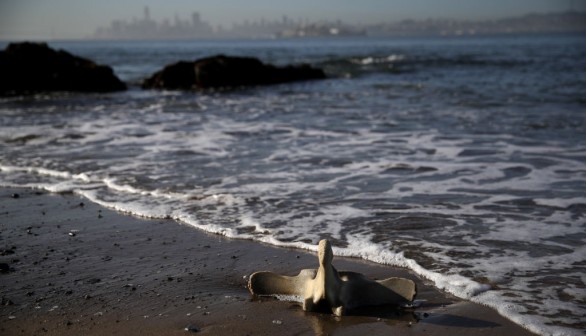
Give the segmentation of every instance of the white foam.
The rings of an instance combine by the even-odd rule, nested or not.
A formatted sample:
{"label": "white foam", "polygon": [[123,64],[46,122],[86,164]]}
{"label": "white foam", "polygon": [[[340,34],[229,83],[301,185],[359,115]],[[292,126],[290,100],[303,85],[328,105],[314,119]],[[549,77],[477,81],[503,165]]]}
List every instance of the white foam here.
{"label": "white foam", "polygon": [[574,336],[583,335],[583,333],[577,329],[573,329],[557,326],[547,325],[548,319],[541,316],[526,314],[527,310],[513,303],[509,303],[499,291],[487,291],[471,299],[471,301],[488,306],[496,310],[501,315],[507,318],[530,331],[540,335],[563,336]]}
{"label": "white foam", "polygon": [[579,204],[586,204],[586,197],[574,197],[570,198],[550,198],[546,199],[540,198],[533,199],[535,203],[540,205],[556,207],[563,208],[567,208],[572,205]]}
{"label": "white foam", "polygon": [[392,54],[386,57],[376,57],[370,56],[358,59],[353,59],[352,62],[355,63],[363,65],[379,64],[384,63],[391,63],[404,60],[406,56],[396,54]]}
{"label": "white foam", "polygon": [[296,295],[274,295],[275,298],[280,301],[294,302],[303,303],[304,300],[303,297]]}

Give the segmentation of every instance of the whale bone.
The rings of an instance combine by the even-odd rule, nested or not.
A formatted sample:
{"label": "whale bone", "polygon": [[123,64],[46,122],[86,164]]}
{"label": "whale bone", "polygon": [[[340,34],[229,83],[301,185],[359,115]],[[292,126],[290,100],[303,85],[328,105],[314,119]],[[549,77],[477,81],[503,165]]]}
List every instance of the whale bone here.
{"label": "whale bone", "polygon": [[248,288],[253,295],[289,295],[302,297],[304,311],[319,311],[324,309],[331,309],[334,314],[338,316],[345,315],[346,311],[365,306],[392,305],[400,305],[413,301],[416,294],[416,285],[412,280],[394,277],[377,281],[369,279],[360,273],[344,271],[339,272],[332,264],[333,254],[330,242],[326,239],[319,241],[318,250],[319,269],[304,269],[296,276],[286,276],[264,271],[254,273],[249,277]]}

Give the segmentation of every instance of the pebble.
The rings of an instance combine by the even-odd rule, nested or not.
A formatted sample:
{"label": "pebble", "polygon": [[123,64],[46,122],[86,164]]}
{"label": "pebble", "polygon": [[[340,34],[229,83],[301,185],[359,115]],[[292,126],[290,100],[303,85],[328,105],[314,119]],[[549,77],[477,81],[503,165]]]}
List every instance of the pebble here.
{"label": "pebble", "polygon": [[90,278],[85,281],[88,284],[96,284],[102,281],[100,280],[102,279],[96,278]]}
{"label": "pebble", "polygon": [[281,325],[283,322],[280,320],[273,320],[272,323],[277,325]]}
{"label": "pebble", "polygon": [[185,327],[185,331],[191,332],[195,333],[200,331],[200,330],[197,326],[193,325],[187,325],[189,326]]}
{"label": "pebble", "polygon": [[15,248],[12,249],[8,249],[0,250],[0,254],[1,256],[5,256],[10,255],[15,253],[13,249]]}
{"label": "pebble", "polygon": [[7,306],[14,305],[14,303],[9,299],[2,297],[1,301],[1,305],[3,306]]}
{"label": "pebble", "polygon": [[136,286],[132,284],[127,284],[122,287],[127,288],[129,288],[134,291],[135,289],[136,291]]}

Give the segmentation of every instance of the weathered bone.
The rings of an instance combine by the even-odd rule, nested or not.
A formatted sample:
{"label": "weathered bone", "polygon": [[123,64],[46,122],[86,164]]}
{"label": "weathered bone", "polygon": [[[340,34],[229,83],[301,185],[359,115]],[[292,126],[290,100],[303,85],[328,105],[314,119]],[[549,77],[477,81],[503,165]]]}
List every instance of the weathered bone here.
{"label": "weathered bone", "polygon": [[251,275],[248,284],[249,291],[255,295],[294,295],[303,297],[303,309],[307,311],[315,311],[328,306],[335,315],[342,316],[348,310],[364,306],[391,305],[399,305],[413,301],[416,294],[416,285],[412,280],[394,277],[378,281],[371,280],[359,273],[343,271],[339,272],[332,266],[333,254],[329,240],[320,240],[318,248],[319,269],[304,269],[296,276],[291,277],[280,275],[270,272],[257,272]]}

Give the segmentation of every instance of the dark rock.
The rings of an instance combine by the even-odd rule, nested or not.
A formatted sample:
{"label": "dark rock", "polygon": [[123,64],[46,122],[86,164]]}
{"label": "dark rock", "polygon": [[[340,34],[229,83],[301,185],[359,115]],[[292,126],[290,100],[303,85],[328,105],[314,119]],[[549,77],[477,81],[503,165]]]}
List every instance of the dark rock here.
{"label": "dark rock", "polygon": [[0,304],[3,306],[9,306],[14,305],[14,302],[9,299],[8,299],[4,297],[2,297],[0,301]]}
{"label": "dark rock", "polygon": [[75,56],[65,51],[52,49],[45,43],[35,43],[26,42],[22,43],[10,43],[4,51],[0,51],[0,91],[0,95],[20,94],[27,93],[49,91],[103,92],[120,91],[126,89],[126,85],[115,76],[111,67],[97,64],[90,60]]}
{"label": "dark rock", "polygon": [[10,266],[6,263],[0,263],[0,273],[8,273],[10,270]]}
{"label": "dark rock", "polygon": [[4,250],[0,250],[0,255],[3,256],[11,255],[15,253],[14,250],[10,249],[6,249]]}
{"label": "dark rock", "polygon": [[182,90],[201,89],[230,88],[243,86],[266,85],[306,80],[321,79],[327,78],[321,69],[313,68],[306,64],[295,66],[277,67],[272,65],[264,64],[258,59],[247,57],[232,57],[219,55],[190,62],[182,61],[168,65],[143,82],[142,87],[152,89],[178,89]]}
{"label": "dark rock", "polygon": [[[13,193],[11,196],[12,198],[17,199],[21,196],[17,193]],[[1,57],[0,59],[1,61]]]}
{"label": "dark rock", "polygon": [[97,278],[90,278],[85,281],[88,284],[96,284],[101,282],[101,279]]}
{"label": "dark rock", "polygon": [[200,330],[197,326],[190,324],[192,325],[188,325],[185,329],[185,331],[196,333],[200,331]]}

